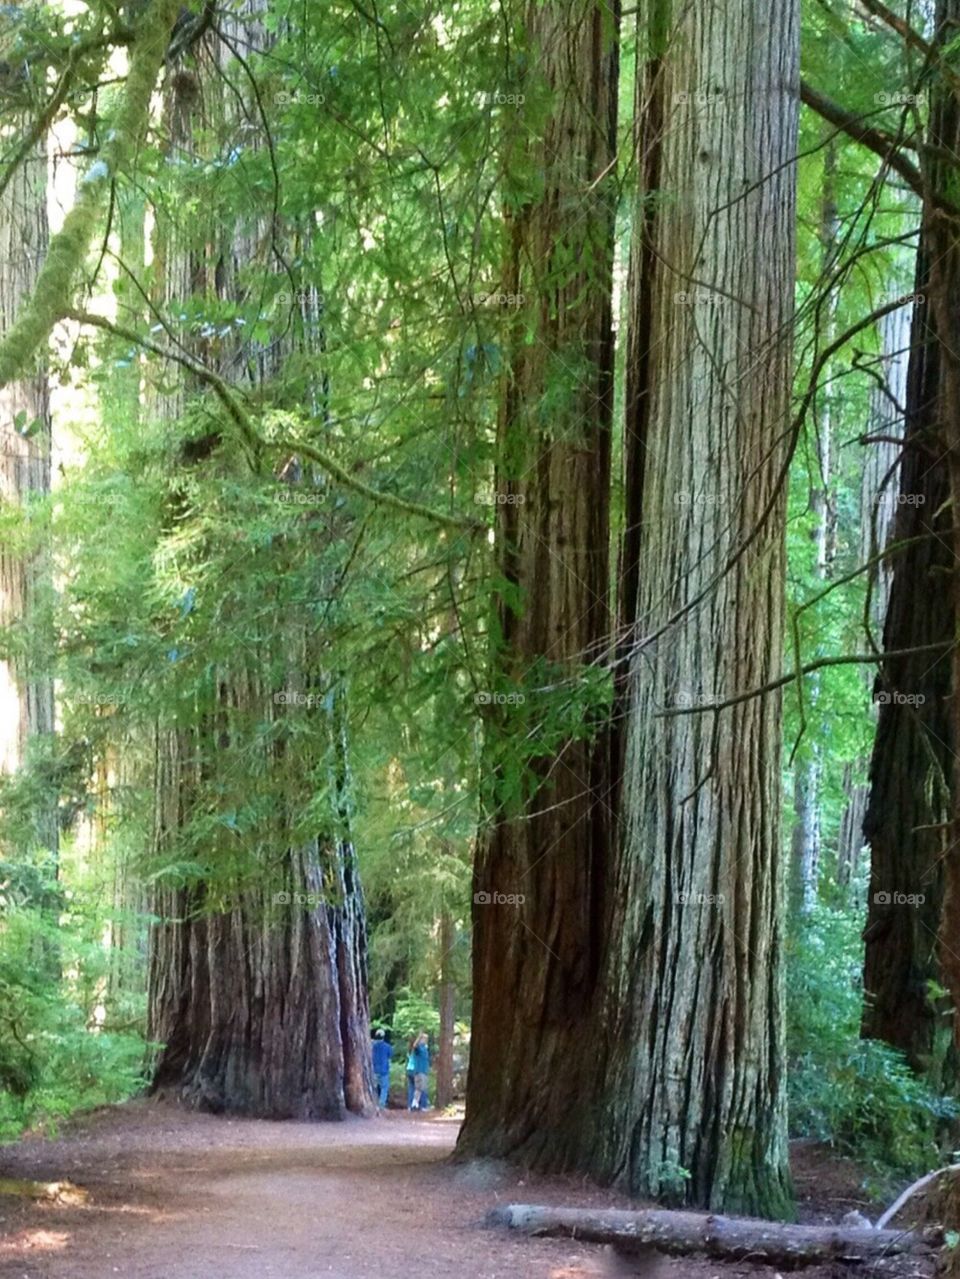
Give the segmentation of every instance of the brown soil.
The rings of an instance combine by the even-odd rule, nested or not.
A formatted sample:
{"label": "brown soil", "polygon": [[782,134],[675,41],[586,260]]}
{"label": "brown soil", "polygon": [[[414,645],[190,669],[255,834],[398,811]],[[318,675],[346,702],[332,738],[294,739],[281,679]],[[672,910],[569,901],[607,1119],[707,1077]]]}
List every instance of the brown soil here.
{"label": "brown soil", "polygon": [[[57,1141],[33,1136],[0,1151],[0,1176],[71,1185],[47,1187],[44,1198],[27,1198],[15,1183],[0,1184],[0,1275],[16,1279],[277,1279],[365,1279],[408,1279],[578,1279],[623,1273],[601,1249],[568,1241],[523,1239],[483,1227],[484,1213],[497,1203],[514,1201],[623,1206],[626,1201],[573,1180],[533,1178],[496,1164],[449,1164],[459,1121],[392,1111],[379,1120],[349,1120],[339,1125],[251,1121],[200,1115],[166,1104],[140,1101],[102,1111],[74,1124]],[[836,1221],[852,1206],[877,1215],[861,1190],[856,1168],[806,1144],[796,1151],[796,1174],[801,1220]],[[770,1267],[680,1259],[663,1262],[657,1273],[665,1279],[776,1279]],[[866,1271],[824,1267],[803,1271],[804,1279],[864,1275]],[[925,1277],[930,1272],[903,1260],[883,1274]]]}

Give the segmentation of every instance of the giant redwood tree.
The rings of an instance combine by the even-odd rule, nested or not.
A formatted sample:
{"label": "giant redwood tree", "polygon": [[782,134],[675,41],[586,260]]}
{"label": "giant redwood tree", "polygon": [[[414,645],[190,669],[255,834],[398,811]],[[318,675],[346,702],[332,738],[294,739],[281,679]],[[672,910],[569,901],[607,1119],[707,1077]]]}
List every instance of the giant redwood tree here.
{"label": "giant redwood tree", "polygon": [[793,284],[798,8],[794,0],[732,0],[722,6],[692,6],[657,0],[643,9],[638,101],[644,114],[631,306],[627,523],[636,541],[625,562],[625,579],[635,584],[627,733],[622,798],[623,837],[613,886],[614,926],[607,958],[603,1019],[609,1041],[595,1161],[604,1175],[637,1192],[760,1214],[779,1214],[789,1209],[784,1082],[782,959],[784,892],[780,818],[780,702],[775,694],[721,705],[735,694],[765,686],[779,671],[783,616],[784,461],[790,391],[790,326]]}
{"label": "giant redwood tree", "polygon": [[[460,1146],[472,1152],[519,1155],[545,1166],[567,1166],[588,1134],[583,1102],[594,1082],[583,1046],[593,1012],[599,971],[603,870],[612,833],[604,744],[588,728],[594,712],[582,700],[581,685],[594,686],[590,666],[602,662],[608,626],[608,527],[612,375],[611,280],[613,255],[618,33],[610,6],[590,0],[553,0],[528,4],[522,12],[526,80],[503,86],[506,100],[520,99],[522,108],[505,122],[509,189],[505,193],[504,293],[518,302],[505,345],[506,372],[498,426],[496,550],[501,588],[495,621],[487,743],[491,826],[478,853],[474,881],[474,1002],[466,1121]],[[513,787],[520,758],[510,756],[516,745],[533,779],[523,794]]]}
{"label": "giant redwood tree", "polygon": [[[364,1113],[372,1107],[366,984],[366,940],[363,901],[349,829],[349,787],[341,680],[324,666],[323,630],[273,590],[265,602],[283,650],[240,638],[244,620],[220,605],[225,644],[204,666],[190,714],[157,725],[154,848],[156,921],[150,941],[149,1037],[160,1044],[154,1086],[203,1109],[278,1118],[340,1118],[347,1109]],[[263,275],[263,247],[281,230],[268,214],[229,216],[196,187],[234,147],[252,147],[248,121],[256,118],[256,95],[237,52],[266,49],[265,5],[253,0],[181,52],[167,81],[165,118],[168,158],[184,173],[184,198],[210,210],[201,235],[181,235],[174,204],[158,213],[155,255],[159,310],[175,328],[185,306],[241,304]],[[242,393],[255,388],[263,400],[284,392],[271,384],[291,350],[316,338],[315,293],[306,292],[294,322],[268,344],[244,335],[214,344],[184,328],[180,347]],[[257,465],[225,430],[207,426],[181,442],[176,465],[229,476]],[[155,410],[172,420],[190,421],[190,394],[203,390],[189,374],[158,399]],[[222,822],[204,826],[207,812],[226,806],[233,815],[226,826],[248,833],[240,850]],[[175,495],[174,522],[197,518],[184,491]],[[286,704],[316,705],[303,732]],[[181,874],[185,848],[197,849],[197,829],[205,831],[190,875]],[[296,482],[300,465],[289,458],[283,481]],[[322,582],[323,547],[317,547],[317,579]],[[303,815],[319,808],[324,815],[311,824]]]}

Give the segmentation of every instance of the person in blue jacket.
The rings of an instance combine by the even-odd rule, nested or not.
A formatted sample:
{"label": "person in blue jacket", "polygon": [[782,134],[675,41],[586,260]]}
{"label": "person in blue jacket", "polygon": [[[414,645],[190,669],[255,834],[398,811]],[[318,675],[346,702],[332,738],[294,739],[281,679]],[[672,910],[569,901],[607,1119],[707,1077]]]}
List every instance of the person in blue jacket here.
{"label": "person in blue jacket", "polygon": [[410,1040],[407,1064],[408,1092],[408,1106],[411,1111],[428,1108],[429,1104],[427,1092],[430,1057],[428,1045],[428,1036],[424,1030]]}
{"label": "person in blue jacket", "polygon": [[389,1077],[390,1063],[393,1052],[392,1046],[385,1038],[385,1033],[382,1028],[378,1028],[375,1033],[372,1050],[373,1071],[378,1098],[378,1109],[384,1109],[387,1104],[389,1089]]}

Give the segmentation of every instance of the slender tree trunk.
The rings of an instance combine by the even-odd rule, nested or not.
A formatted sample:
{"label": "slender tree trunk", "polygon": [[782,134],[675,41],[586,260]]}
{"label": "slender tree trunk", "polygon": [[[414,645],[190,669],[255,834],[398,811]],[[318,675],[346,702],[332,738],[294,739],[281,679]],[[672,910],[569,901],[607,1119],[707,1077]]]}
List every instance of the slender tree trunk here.
{"label": "slender tree trunk", "polygon": [[[25,549],[12,538],[0,542],[0,774],[13,775],[26,764],[31,743],[39,744],[54,733],[53,681],[43,655],[47,646],[35,631],[44,591],[51,588],[49,557],[41,550]],[[34,370],[0,388],[0,505],[21,508],[50,492],[51,421],[45,355],[40,352]],[[34,287],[47,250],[49,235],[47,215],[47,154],[39,145],[18,168],[0,201],[0,338],[7,333]],[[50,870],[56,874],[58,839],[56,794],[45,795],[31,815],[29,842],[47,854]],[[16,135],[1,139],[5,151],[16,145]]]}
{"label": "slender tree trunk", "polygon": [[[598,988],[603,875],[611,832],[605,743],[583,731],[551,742],[532,766],[536,779],[520,805],[508,798],[517,763],[503,758],[512,742],[522,750],[530,727],[580,694],[594,660],[603,658],[608,627],[608,521],[613,349],[611,317],[617,84],[617,33],[612,9],[592,0],[531,1],[526,10],[528,98],[542,103],[541,78],[552,91],[549,114],[532,135],[521,115],[515,135],[523,140],[519,189],[508,198],[505,291],[523,297],[507,345],[508,374],[499,420],[496,543],[499,573],[505,582],[497,610],[491,696],[519,694],[525,704],[493,705],[487,731],[488,771],[497,779],[492,828],[479,849],[474,875],[473,1012],[466,1120],[461,1150],[522,1157],[543,1167],[567,1166],[586,1137],[583,1102],[596,1081],[583,1047]],[[497,894],[522,897],[520,904],[499,901]]]}
{"label": "slender tree trunk", "polygon": [[440,948],[439,995],[440,1027],[439,1032],[439,1047],[436,1070],[436,1103],[439,1109],[449,1105],[453,1097],[453,1057],[455,1022],[455,989],[451,969],[451,955],[455,941],[455,927],[453,919],[447,910],[441,916],[439,935]]}
{"label": "slender tree trunk", "polygon": [[[911,330],[911,310],[907,306],[885,316],[879,325],[881,357],[880,381],[871,391],[869,433],[875,440],[865,452],[860,489],[860,560],[864,564],[888,548],[894,538],[896,500],[899,490],[899,471],[904,425],[904,407],[907,396],[907,375]],[[845,889],[855,881],[865,840],[863,829],[869,797],[867,781],[869,758],[850,763],[844,769],[843,790],[846,800],[839,833],[837,856],[837,883]],[[871,633],[879,642],[888,608],[894,563],[889,557],[876,565],[869,573],[870,595],[868,618]],[[864,671],[866,694],[871,694],[874,674]],[[910,277],[915,274],[915,255],[911,254]]]}
{"label": "slender tree trunk", "polygon": [[[814,722],[813,731],[802,745],[794,767],[793,785],[795,818],[792,838],[794,894],[793,909],[802,916],[809,915],[817,901],[822,845],[821,810],[821,791],[823,779],[823,754],[816,720],[820,691],[820,677],[815,673],[809,681],[806,693],[810,715]],[[833,493],[833,415],[828,366],[824,371],[824,383],[815,402],[815,437],[817,473],[811,477],[810,505],[814,523],[815,564],[817,577],[822,583],[831,575],[836,548],[836,506]],[[823,272],[826,277],[832,267],[839,231],[836,202],[836,142],[828,140],[824,152],[823,191],[821,200],[820,241]],[[834,338],[837,297],[834,289],[825,297],[820,345],[827,346]]]}
{"label": "slender tree trunk", "polygon": [[792,312],[798,13],[792,0],[731,0],[722,7],[673,5],[662,0],[646,9],[648,61],[638,67],[649,122],[641,153],[641,173],[656,172],[656,190],[641,189],[643,237],[632,273],[631,389],[636,474],[627,475],[639,509],[627,522],[640,531],[634,553],[637,590],[622,805],[624,831],[612,896],[617,906],[606,972],[604,1019],[611,1028],[599,1116],[591,1105],[592,1088],[581,1096],[598,1136],[598,1171],[634,1192],[767,1215],[789,1212],[784,1081],[782,954],[784,871],[780,849],[780,701],[772,695],[713,712],[710,703],[767,682],[779,669],[783,614],[783,435],[790,403],[789,325]]}

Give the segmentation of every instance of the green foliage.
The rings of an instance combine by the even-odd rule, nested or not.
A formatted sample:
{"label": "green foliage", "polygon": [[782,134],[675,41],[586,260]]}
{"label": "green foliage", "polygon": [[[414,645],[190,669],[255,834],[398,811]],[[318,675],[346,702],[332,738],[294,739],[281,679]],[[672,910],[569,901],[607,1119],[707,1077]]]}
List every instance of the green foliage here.
{"label": "green foliage", "polygon": [[[67,904],[58,925],[44,911],[7,902],[0,914],[0,1139],[11,1139],[27,1126],[48,1126],[75,1111],[123,1099],[140,1087],[146,1047],[138,1028],[142,1023],[142,999],[120,1003],[109,993],[111,956],[95,934],[107,921]],[[118,1021],[118,1013],[131,1020]]]}
{"label": "green foliage", "polygon": [[394,1013],[392,1027],[396,1041],[405,1048],[410,1039],[421,1031],[425,1031],[434,1038],[439,1032],[440,1025],[439,1014],[433,1004],[414,991],[408,988],[399,992]]}
{"label": "green foliage", "polygon": [[791,1130],[796,1136],[813,1136],[866,1163],[881,1177],[918,1174],[936,1165],[939,1157],[938,1142],[943,1136],[948,1122],[960,1116],[956,1099],[938,1094],[910,1070],[900,1053],[877,1041],[859,1039],[862,1002],[862,947],[858,912],[819,906],[793,945],[788,960],[788,1045]]}

